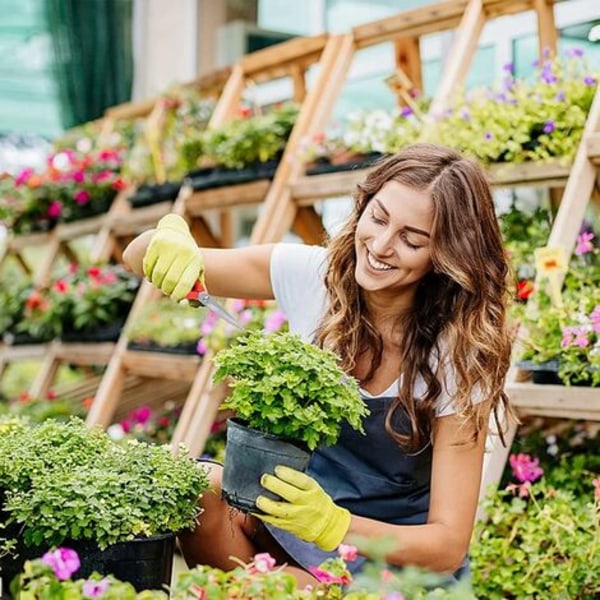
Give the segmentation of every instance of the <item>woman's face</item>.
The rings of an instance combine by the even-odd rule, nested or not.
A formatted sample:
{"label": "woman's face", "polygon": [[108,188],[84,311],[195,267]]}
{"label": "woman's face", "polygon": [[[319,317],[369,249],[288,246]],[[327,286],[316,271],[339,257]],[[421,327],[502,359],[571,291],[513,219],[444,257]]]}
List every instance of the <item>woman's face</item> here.
{"label": "woman's face", "polygon": [[355,277],[359,286],[368,292],[410,292],[432,268],[430,245],[430,238],[433,219],[433,202],[429,193],[413,189],[396,181],[388,181],[369,202],[358,222],[355,237],[355,243],[357,259]]}

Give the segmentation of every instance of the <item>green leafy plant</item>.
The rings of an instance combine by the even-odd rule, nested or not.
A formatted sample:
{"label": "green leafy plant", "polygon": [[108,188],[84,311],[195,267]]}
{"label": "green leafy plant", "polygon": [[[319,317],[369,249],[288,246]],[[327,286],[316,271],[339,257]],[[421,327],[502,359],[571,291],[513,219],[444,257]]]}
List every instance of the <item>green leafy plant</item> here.
{"label": "green leafy plant", "polygon": [[322,444],[329,445],[336,442],[344,420],[353,428],[362,432],[362,418],[369,413],[359,393],[357,381],[345,375],[338,366],[336,354],[303,341],[298,335],[282,332],[266,335],[261,332],[251,332],[246,336],[237,338],[228,349],[223,350],[215,356],[216,372],[214,378],[216,383],[231,377],[231,393],[222,407],[234,410],[237,416],[250,427],[257,430],[304,443],[311,450]]}
{"label": "green leafy plant", "polygon": [[197,500],[200,493],[208,488],[205,471],[183,450],[175,457],[166,446],[150,445],[135,441],[119,444],[111,440],[104,431],[88,428],[77,418],[64,423],[49,420],[39,425],[14,426],[3,434],[0,444],[0,479],[7,492],[3,509],[8,516],[5,526],[17,525],[21,531],[20,536],[27,546],[50,546],[62,544],[66,540],[92,540],[102,549],[111,544],[132,539],[179,531],[194,524],[197,514]]}
{"label": "green leafy plant", "polygon": [[138,345],[152,347],[156,346],[164,348],[193,345],[197,343],[201,336],[200,331],[201,325],[206,315],[206,311],[201,308],[196,308],[175,303],[166,298],[150,303],[138,314],[133,322],[128,323],[127,331],[130,341]]}
{"label": "green leafy plant", "polygon": [[232,169],[238,169],[257,163],[263,163],[274,158],[282,151],[289,136],[298,113],[298,106],[292,103],[286,103],[265,114],[259,114],[252,116],[251,111],[242,114],[242,118],[238,118],[224,126],[213,131],[207,131],[204,140],[205,151],[207,158],[215,164]]}
{"label": "green leafy plant", "polygon": [[577,497],[570,491],[555,488],[543,479],[539,461],[526,454],[512,455],[510,460],[515,482],[502,489],[489,493],[483,504],[489,519],[476,525],[471,552],[474,591],[477,597],[494,599],[517,598],[568,598],[593,599],[600,593],[596,571],[591,565],[598,565],[600,530],[600,486],[594,492],[590,474],[587,495]]}
{"label": "green leafy plant", "polygon": [[46,393],[45,398],[38,398],[32,397],[26,392],[22,392],[18,397],[7,402],[0,402],[0,414],[4,414],[13,415],[19,417],[26,417],[33,422],[41,422],[47,419],[54,419],[65,420],[73,416],[84,417],[86,412],[83,403],[74,401],[71,398],[59,396],[51,390]]}

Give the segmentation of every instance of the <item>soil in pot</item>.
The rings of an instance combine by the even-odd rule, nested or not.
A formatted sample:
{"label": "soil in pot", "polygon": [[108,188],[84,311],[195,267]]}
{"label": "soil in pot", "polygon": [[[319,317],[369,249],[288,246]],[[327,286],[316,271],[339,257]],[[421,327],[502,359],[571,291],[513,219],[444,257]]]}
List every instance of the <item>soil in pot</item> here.
{"label": "soil in pot", "polygon": [[304,471],[311,455],[307,449],[276,436],[263,433],[245,426],[234,419],[229,419],[227,423],[227,439],[222,484],[222,498],[232,506],[245,512],[260,513],[255,503],[258,496],[263,495],[279,500],[279,498],[266,490],[260,484],[260,478],[265,473],[273,474],[276,465],[285,465],[300,471]]}

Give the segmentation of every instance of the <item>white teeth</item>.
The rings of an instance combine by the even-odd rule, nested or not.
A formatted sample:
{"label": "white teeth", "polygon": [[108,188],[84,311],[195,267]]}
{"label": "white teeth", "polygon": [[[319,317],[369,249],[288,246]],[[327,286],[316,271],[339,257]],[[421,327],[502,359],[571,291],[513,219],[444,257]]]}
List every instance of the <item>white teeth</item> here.
{"label": "white teeth", "polygon": [[376,260],[371,253],[367,251],[367,255],[368,261],[371,267],[377,270],[386,271],[392,269],[393,267],[391,266]]}

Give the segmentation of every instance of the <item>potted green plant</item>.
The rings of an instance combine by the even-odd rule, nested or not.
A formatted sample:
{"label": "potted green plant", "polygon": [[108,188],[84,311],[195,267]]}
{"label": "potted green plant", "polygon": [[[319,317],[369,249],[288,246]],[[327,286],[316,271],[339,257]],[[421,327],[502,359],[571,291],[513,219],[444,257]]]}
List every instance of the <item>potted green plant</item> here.
{"label": "potted green plant", "polygon": [[104,431],[88,428],[83,421],[74,418],[66,422],[49,420],[37,425],[26,423],[2,431],[0,438],[0,480],[5,490],[5,499],[1,508],[0,536],[16,542],[17,558],[14,552],[0,563],[4,580],[20,570],[24,559],[38,556],[49,548],[64,544],[78,551],[82,564],[80,575],[87,576],[95,570],[104,575],[111,573],[139,589],[159,588],[170,580],[174,539],[177,532],[194,524],[197,516],[197,498],[209,485],[203,469],[184,450],[175,456],[168,447],[131,441],[120,444],[112,441]]}
{"label": "potted green plant", "polygon": [[127,331],[129,339],[128,348],[134,350],[151,351],[178,354],[195,354],[197,350],[197,345],[201,335],[201,326],[205,316],[205,310],[175,303],[166,298],[162,298],[154,302],[149,303],[136,317],[134,321],[127,324]]}
{"label": "potted green plant", "polygon": [[289,332],[279,332],[268,335],[262,332],[251,332],[246,336],[238,337],[230,347],[219,352],[214,359],[217,369],[214,376],[214,382],[230,381],[231,391],[222,408],[234,410],[236,417],[228,421],[226,451],[222,487],[223,496],[232,506],[248,511],[256,511],[255,498],[266,491],[258,483],[264,472],[273,473],[276,464],[286,464],[301,471],[305,468],[312,450],[321,445],[330,445],[337,442],[343,422],[362,432],[362,418],[369,412],[359,393],[357,382],[342,372],[335,354],[303,341],[300,337]]}

